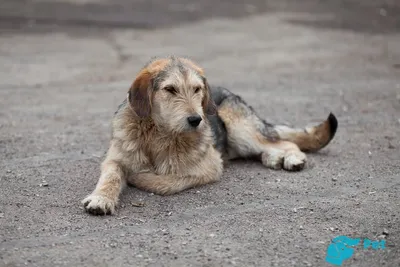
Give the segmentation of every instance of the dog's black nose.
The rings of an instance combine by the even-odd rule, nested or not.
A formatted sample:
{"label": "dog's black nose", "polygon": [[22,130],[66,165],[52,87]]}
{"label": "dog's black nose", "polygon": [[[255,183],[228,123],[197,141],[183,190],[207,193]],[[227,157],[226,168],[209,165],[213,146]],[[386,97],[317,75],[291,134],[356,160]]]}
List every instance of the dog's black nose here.
{"label": "dog's black nose", "polygon": [[202,120],[201,116],[197,115],[195,116],[191,116],[187,118],[188,122],[191,126],[196,127],[199,125]]}

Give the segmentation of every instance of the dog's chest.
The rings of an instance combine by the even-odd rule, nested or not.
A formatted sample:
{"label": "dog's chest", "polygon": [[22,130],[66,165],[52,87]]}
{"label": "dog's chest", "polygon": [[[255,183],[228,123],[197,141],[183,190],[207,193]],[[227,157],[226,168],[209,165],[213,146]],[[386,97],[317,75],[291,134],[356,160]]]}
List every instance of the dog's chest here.
{"label": "dog's chest", "polygon": [[158,145],[157,147],[153,147],[150,157],[154,168],[156,173],[161,174],[177,174],[184,175],[190,172],[198,163],[206,152],[206,146],[199,143],[193,142],[189,142],[186,140],[177,140],[172,139],[168,140],[162,139],[157,141]]}

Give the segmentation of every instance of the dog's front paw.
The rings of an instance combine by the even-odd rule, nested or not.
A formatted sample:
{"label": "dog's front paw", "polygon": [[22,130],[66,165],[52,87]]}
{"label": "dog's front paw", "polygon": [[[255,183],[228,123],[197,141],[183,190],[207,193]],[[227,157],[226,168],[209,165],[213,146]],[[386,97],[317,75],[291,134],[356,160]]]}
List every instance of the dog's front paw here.
{"label": "dog's front paw", "polygon": [[284,157],[283,167],[285,170],[292,171],[298,171],[302,170],[305,166],[306,160],[306,156],[303,152],[299,151],[290,151],[286,153]]}
{"label": "dog's front paw", "polygon": [[116,203],[108,198],[100,195],[92,194],[85,198],[82,202],[86,211],[91,214],[96,215],[112,215],[115,211],[115,209]]}

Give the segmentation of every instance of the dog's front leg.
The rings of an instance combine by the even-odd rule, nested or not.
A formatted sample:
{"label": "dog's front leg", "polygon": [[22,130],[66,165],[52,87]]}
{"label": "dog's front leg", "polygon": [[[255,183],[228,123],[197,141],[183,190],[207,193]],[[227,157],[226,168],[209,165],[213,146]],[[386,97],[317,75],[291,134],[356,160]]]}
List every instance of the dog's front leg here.
{"label": "dog's front leg", "polygon": [[212,175],[196,176],[189,176],[167,175],[159,175],[152,172],[145,172],[143,173],[137,173],[127,178],[129,183],[138,188],[146,191],[161,195],[169,195],[194,187],[218,181],[220,176],[217,174]]}
{"label": "dog's front leg", "polygon": [[87,197],[82,201],[84,205],[86,211],[92,214],[96,215],[100,215],[113,214],[116,206],[118,202],[120,192],[125,184],[125,177],[124,170],[121,164],[118,162],[107,158],[101,165],[101,175],[94,191]]}

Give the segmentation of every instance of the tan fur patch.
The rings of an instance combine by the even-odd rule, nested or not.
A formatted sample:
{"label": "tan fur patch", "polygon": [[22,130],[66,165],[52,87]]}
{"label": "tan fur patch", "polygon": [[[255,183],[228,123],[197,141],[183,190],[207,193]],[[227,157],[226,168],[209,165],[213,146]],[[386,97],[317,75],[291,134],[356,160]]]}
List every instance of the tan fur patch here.
{"label": "tan fur patch", "polygon": [[180,60],[195,70],[201,75],[204,76],[204,72],[203,69],[198,66],[192,61],[189,59],[185,58],[181,58]]}
{"label": "tan fur patch", "polygon": [[316,126],[307,128],[305,130],[301,129],[297,129],[286,126],[274,126],[278,133],[281,139],[289,141],[297,144],[302,151],[316,151],[320,149],[326,145],[332,139],[331,132],[331,126],[329,120],[325,120],[324,122]]}
{"label": "tan fur patch", "polygon": [[162,71],[168,65],[170,61],[170,59],[161,58],[163,59],[158,59],[150,63],[145,69],[147,71],[152,74]]}

